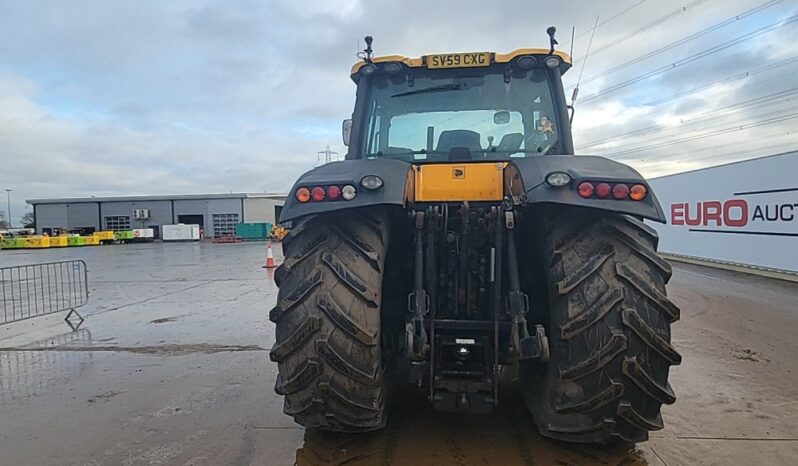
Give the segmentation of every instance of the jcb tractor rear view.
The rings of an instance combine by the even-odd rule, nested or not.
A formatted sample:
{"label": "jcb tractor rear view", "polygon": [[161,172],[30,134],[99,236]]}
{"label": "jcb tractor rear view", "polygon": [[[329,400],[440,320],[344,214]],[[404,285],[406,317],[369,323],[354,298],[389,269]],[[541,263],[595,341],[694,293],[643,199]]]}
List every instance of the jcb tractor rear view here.
{"label": "jcb tractor rear view", "polygon": [[682,360],[670,342],[670,324],[679,319],[679,310],[667,297],[665,287],[672,269],[657,253],[657,233],[642,220],[664,221],[663,211],[646,181],[631,167],[596,156],[575,156],[561,76],[571,67],[570,56],[554,49],[553,27],[549,29],[551,48],[406,57],[372,55],[371,38],[350,76],[357,86],[353,118],[344,122],[344,137],[349,149],[345,160],[320,166],[302,175],[292,189],[279,221],[291,229],[283,243],[285,260],[274,274],[280,293],[269,318],[276,324],[276,342],[269,356],[280,366],[275,390],[284,397],[284,411],[307,428],[349,432],[377,430],[386,425],[391,388],[407,378],[427,396],[433,408],[446,411],[487,413],[500,402],[499,372],[515,365],[526,404],[542,435],[573,442],[643,441],[650,431],[663,428],[660,407],[676,400],[667,379],[670,366]]}

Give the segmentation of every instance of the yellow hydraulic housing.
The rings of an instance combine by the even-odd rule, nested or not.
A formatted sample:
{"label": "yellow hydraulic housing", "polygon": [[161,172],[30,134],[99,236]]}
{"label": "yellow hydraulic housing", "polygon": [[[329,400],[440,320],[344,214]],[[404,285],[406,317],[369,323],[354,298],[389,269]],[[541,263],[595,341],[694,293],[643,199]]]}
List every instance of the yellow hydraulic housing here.
{"label": "yellow hydraulic housing", "polygon": [[414,201],[419,202],[472,201],[500,201],[503,197],[503,170],[507,166],[507,162],[495,162],[483,163],[466,162],[464,163],[428,164],[414,166]]}

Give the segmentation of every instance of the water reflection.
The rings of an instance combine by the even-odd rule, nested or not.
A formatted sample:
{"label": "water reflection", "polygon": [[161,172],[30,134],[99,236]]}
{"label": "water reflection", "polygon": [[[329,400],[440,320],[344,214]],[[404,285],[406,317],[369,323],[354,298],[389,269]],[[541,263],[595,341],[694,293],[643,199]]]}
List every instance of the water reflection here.
{"label": "water reflection", "polygon": [[91,352],[59,351],[42,351],[37,349],[74,345],[79,346],[89,346],[92,340],[91,332],[87,329],[81,329],[75,332],[69,332],[34,342],[17,350],[7,351],[0,351],[0,404],[16,402],[26,398],[39,395],[48,389],[63,384],[66,378],[78,377],[92,362],[95,355]]}
{"label": "water reflection", "polygon": [[383,465],[387,464],[448,465],[468,465],[472,464],[495,465],[558,465],[621,464],[629,466],[649,464],[651,452],[643,446],[620,443],[604,447],[600,446],[568,444],[544,439],[538,433],[524,406],[519,393],[508,386],[504,391],[501,407],[491,415],[458,415],[434,412],[422,397],[409,391],[401,394],[394,404],[388,426],[381,432],[357,435],[306,431],[303,446],[296,451],[295,465]]}

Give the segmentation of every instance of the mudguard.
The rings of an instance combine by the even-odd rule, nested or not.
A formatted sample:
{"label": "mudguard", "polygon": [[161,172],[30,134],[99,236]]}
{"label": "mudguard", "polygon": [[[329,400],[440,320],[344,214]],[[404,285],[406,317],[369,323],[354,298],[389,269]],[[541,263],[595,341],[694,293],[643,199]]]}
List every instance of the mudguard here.
{"label": "mudguard", "polygon": [[[641,175],[629,166],[601,157],[593,156],[553,155],[512,160],[505,170],[505,182],[514,196],[521,196],[526,205],[549,203],[579,206],[632,215],[639,218],[645,218],[665,223],[666,219],[660,204],[649,185]],[[623,182],[629,184],[643,184],[648,189],[648,195],[640,201],[590,198],[586,199],[579,196],[576,188],[582,181],[601,182]],[[573,181],[566,187],[552,187],[545,182],[547,175],[557,171],[568,173]]]}
{"label": "mudguard", "polygon": [[[283,223],[307,215],[374,205],[395,205],[404,206],[406,202],[406,188],[412,175],[411,166],[408,162],[392,159],[364,159],[362,160],[349,160],[329,163],[315,168],[302,175],[292,188],[281,211],[279,222]],[[300,203],[295,196],[296,189],[307,187],[335,185],[340,186],[350,184],[355,187],[357,193],[354,199],[348,201],[344,200]],[[378,175],[385,181],[382,187],[376,190],[369,190],[362,187],[360,183],[362,178],[368,175]]]}

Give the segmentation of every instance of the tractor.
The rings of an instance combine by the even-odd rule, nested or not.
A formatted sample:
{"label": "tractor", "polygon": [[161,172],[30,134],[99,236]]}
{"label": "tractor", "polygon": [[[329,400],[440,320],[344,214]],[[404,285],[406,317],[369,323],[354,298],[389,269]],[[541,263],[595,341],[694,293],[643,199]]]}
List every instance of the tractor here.
{"label": "tractor", "polygon": [[546,437],[580,443],[640,442],[663,426],[660,407],[676,400],[668,381],[669,368],[682,360],[671,343],[670,326],[681,313],[665,294],[672,267],[657,253],[658,233],[642,220],[665,222],[663,210],[646,180],[635,169],[603,157],[574,155],[571,126],[573,108],[566,103],[561,76],[572,66],[569,55],[555,49],[554,28],[548,28],[550,47],[521,49],[506,53],[485,52],[436,54],[413,58],[395,55],[374,57],[371,36],[351,72],[357,93],[352,118],[343,121],[343,140],[349,149],[344,160],[319,166],[302,175],[291,189],[279,221],[291,230],[283,241],[284,261],[273,275],[280,292],[268,317],[277,325],[270,357],[279,367],[274,390],[284,397],[284,412],[306,428],[340,432],[363,432],[385,428],[393,389],[408,381],[439,411],[488,414],[500,403],[499,376],[512,369],[536,428]]}

